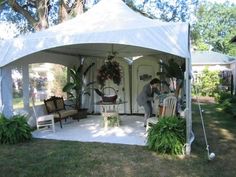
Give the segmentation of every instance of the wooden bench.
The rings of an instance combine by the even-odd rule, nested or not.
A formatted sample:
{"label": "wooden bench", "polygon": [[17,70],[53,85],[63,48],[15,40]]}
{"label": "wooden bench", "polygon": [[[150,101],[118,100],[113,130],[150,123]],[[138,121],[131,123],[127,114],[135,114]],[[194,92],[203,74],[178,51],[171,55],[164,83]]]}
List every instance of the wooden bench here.
{"label": "wooden bench", "polygon": [[62,121],[60,120],[65,119],[66,122],[66,120],[68,117],[72,117],[73,119],[77,119],[79,122],[78,114],[78,110],[74,109],[75,108],[66,109],[66,106],[63,97],[61,97],[53,96],[48,99],[44,100],[44,103],[48,114],[53,114],[55,121],[60,121],[60,125],[62,129]]}

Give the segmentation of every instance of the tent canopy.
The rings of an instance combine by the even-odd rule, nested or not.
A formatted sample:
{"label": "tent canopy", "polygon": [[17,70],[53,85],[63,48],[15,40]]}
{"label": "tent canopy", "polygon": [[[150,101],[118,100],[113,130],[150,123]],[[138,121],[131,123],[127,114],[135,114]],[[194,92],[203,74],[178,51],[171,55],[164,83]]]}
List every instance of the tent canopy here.
{"label": "tent canopy", "polygon": [[170,54],[184,58],[190,58],[189,45],[189,25],[185,23],[167,23],[147,18],[132,10],[121,0],[103,0],[83,14],[70,20],[45,30],[25,36],[21,36],[13,40],[5,41],[0,43],[0,67],[1,67],[21,58],[37,52],[46,51],[78,56],[107,56],[112,51],[117,52],[118,56],[123,57],[129,57],[142,55],[165,54]]}

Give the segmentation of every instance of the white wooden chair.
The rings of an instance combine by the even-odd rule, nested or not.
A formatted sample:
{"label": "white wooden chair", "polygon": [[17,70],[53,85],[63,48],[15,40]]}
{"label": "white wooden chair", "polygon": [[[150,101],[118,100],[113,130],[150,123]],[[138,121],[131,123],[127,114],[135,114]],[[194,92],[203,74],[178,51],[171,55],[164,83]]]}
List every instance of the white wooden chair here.
{"label": "white wooden chair", "polygon": [[[176,114],[176,110],[177,98],[174,96],[169,96],[167,97],[163,100],[163,104],[162,111],[159,111],[160,115],[156,114],[156,116],[155,117],[151,117],[147,119],[147,123],[146,130],[147,132],[150,127],[150,124],[156,124],[158,122],[158,118],[169,116],[174,116]],[[156,106],[158,106],[157,110],[159,107],[159,105]]]}
{"label": "white wooden chair", "polygon": [[55,130],[54,117],[52,114],[46,115],[38,116],[36,111],[35,108],[34,102],[32,102],[32,106],[34,114],[36,119],[36,122],[37,130],[41,129],[39,128],[42,127],[51,127],[52,130],[55,134]]}

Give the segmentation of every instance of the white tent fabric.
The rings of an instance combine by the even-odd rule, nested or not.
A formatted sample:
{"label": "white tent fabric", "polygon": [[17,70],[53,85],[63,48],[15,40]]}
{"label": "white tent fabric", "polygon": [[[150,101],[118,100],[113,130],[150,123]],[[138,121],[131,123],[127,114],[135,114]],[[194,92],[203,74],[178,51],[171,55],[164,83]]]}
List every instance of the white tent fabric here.
{"label": "white tent fabric", "polygon": [[0,67],[1,67],[18,59],[33,53],[48,49],[56,48],[54,50],[70,54],[96,56],[105,56],[112,50],[118,52],[119,57],[124,57],[155,54],[160,53],[166,53],[175,55],[184,58],[189,58],[190,56],[188,43],[189,39],[189,25],[185,23],[165,23],[150,19],[139,14],[133,11],[120,0],[103,0],[85,13],[73,19],[43,31],[28,35],[29,36],[22,36],[16,39],[4,42],[0,44]]}

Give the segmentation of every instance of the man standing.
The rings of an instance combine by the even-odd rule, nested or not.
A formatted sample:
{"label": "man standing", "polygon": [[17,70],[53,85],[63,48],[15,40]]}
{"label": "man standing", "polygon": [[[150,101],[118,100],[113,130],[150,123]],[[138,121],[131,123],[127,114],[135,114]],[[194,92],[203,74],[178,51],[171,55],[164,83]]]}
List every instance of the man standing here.
{"label": "man standing", "polygon": [[156,78],[153,78],[148,84],[144,85],[144,86],[141,92],[138,96],[137,98],[137,102],[139,106],[143,106],[144,108],[145,113],[144,116],[144,127],[146,127],[146,123],[148,118],[149,118],[152,113],[152,104],[154,93],[158,94],[159,96],[160,92],[158,89],[158,85],[160,82],[160,80]]}

